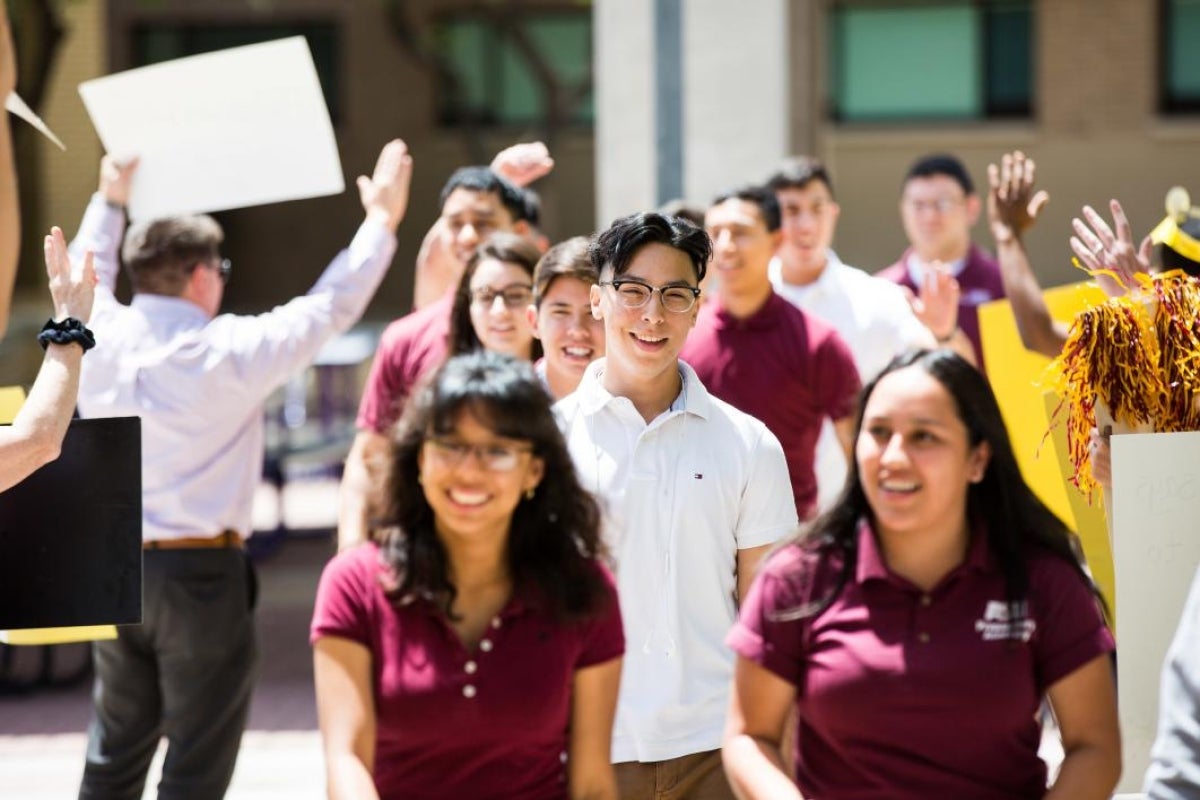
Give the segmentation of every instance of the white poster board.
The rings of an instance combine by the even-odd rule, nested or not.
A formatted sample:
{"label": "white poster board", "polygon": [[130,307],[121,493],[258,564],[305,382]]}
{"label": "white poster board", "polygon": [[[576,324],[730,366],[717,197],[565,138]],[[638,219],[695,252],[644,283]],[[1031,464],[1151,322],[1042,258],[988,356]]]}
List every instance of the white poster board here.
{"label": "white poster board", "polygon": [[1200,515],[1200,432],[1114,435],[1111,439],[1113,487],[1112,500],[1113,555],[1116,578],[1119,698],[1124,768],[1118,791],[1135,792],[1141,788],[1156,731],[1161,667],[1177,626],[1200,555],[1200,536],[1196,536],[1196,522]]}
{"label": "white poster board", "polygon": [[131,188],[129,215],[135,220],[176,214],[206,212],[340,193],[345,187],[334,134],[307,42],[301,36],[194,56],[110,75],[80,84],[79,91],[106,151],[117,158],[140,157]]}

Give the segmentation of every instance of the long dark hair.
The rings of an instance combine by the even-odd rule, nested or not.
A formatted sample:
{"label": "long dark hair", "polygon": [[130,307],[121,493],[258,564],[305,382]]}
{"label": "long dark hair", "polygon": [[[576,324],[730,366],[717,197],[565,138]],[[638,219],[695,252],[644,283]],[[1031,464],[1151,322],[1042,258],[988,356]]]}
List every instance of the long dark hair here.
{"label": "long dark hair", "polygon": [[[483,349],[483,345],[476,333],[470,315],[472,300],[470,282],[480,263],[489,259],[518,266],[528,274],[532,287],[536,265],[541,255],[536,246],[520,235],[504,232],[493,234],[480,244],[466,266],[457,288],[451,312],[451,322],[448,340],[448,353],[452,356]],[[540,340],[533,336],[530,347],[531,360],[536,361],[543,355]],[[513,314],[525,314],[522,310],[513,310]]]}
{"label": "long dark hair", "polygon": [[[986,441],[991,452],[983,479],[967,488],[967,515],[969,523],[986,531],[988,548],[1004,575],[1011,625],[1019,624],[1018,606],[1027,596],[1029,584],[1026,562],[1031,553],[1045,551],[1070,563],[1095,594],[1107,616],[1103,599],[1075,553],[1072,532],[1033,492],[1022,478],[996,398],[983,374],[951,350],[912,350],[895,357],[861,392],[856,418],[855,440],[861,431],[865,407],[880,380],[894,371],[917,366],[939,382],[954,400],[957,414],[967,429],[969,445],[973,448]],[[830,605],[853,574],[857,563],[858,526],[863,519],[873,519],[873,514],[864,492],[856,459],[851,458],[845,487],[833,508],[815,520],[797,541],[803,548],[840,556],[840,572],[830,595],[807,605],[805,616],[814,615]]]}
{"label": "long dark hair", "polygon": [[418,599],[430,600],[450,616],[457,590],[450,578],[447,552],[435,531],[434,514],[419,482],[418,456],[427,437],[452,432],[462,413],[468,412],[498,435],[531,443],[534,455],[544,461],[544,475],[532,498],[522,498],[512,515],[507,546],[507,564],[515,589],[529,591],[552,617],[562,620],[578,619],[597,612],[605,590],[602,577],[592,562],[601,556],[601,515],[594,497],[580,486],[571,458],[550,406],[552,401],[528,363],[501,354],[479,351],[451,358],[427,381],[409,404],[394,437],[384,487],[380,525],[372,533],[394,578],[388,597],[401,604]]}

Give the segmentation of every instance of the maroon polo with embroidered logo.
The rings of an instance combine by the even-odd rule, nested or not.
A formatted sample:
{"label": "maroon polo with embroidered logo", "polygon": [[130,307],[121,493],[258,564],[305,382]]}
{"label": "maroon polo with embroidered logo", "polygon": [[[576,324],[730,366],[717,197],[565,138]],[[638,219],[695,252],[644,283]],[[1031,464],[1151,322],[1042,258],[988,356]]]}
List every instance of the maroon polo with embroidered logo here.
{"label": "maroon polo with embroidered logo", "polygon": [[383,571],[377,546],[370,544],[340,554],[325,568],[318,591],[311,631],[312,642],[326,635],[350,639],[371,650],[376,720],[375,782],[381,797],[430,798],[566,798],[565,762],[573,672],[621,656],[625,647],[612,575],[604,574],[610,590],[605,614],[569,626],[555,622],[535,606],[515,596],[494,619],[474,650],[467,650],[442,614],[431,604],[419,601],[397,608],[386,597],[379,578]]}
{"label": "maroon polo with embroidered logo", "polygon": [[990,556],[982,531],[976,531],[964,562],[927,594],[887,569],[869,525],[861,525],[856,566],[834,603],[815,617],[791,621],[779,618],[779,613],[825,597],[834,589],[839,563],[793,545],[774,555],[763,567],[727,640],[736,652],[796,685],[799,731],[796,740],[797,784],[806,797],[852,800],[922,798],[1041,798],[1046,786],[1046,768],[1037,755],[1041,730],[1035,718],[1043,694],[1055,682],[1116,646],[1087,584],[1071,565],[1045,552],[1028,555],[1029,590],[1023,618],[1010,625],[1003,574]]}

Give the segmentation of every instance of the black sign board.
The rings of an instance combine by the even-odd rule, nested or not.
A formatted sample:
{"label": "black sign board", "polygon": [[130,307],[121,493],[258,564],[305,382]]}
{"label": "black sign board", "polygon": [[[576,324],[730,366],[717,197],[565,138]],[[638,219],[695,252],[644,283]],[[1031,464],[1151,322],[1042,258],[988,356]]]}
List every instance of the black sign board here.
{"label": "black sign board", "polygon": [[88,625],[141,623],[142,602],[142,531],[140,418],[135,417],[72,420],[58,459],[40,468],[21,483],[0,494],[0,630]]}

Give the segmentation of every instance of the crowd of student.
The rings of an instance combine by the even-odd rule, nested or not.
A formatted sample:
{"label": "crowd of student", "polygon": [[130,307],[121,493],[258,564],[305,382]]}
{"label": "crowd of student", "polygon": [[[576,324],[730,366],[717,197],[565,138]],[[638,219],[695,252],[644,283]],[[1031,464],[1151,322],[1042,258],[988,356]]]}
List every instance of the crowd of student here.
{"label": "crowd of student", "polygon": [[[1048,316],[1021,241],[1047,201],[1024,154],[1007,154],[990,170],[986,213],[999,260],[970,240],[985,205],[961,162],[944,154],[919,159],[902,179],[898,209],[911,247],[875,277],[842,262],[832,248],[839,209],[830,172],[815,158],[792,159],[759,184],[731,188],[698,212],[680,205],[624,216],[593,235],[551,244],[540,230],[535,182],[554,167],[544,146],[525,143],[450,176],[416,264],[415,310],[386,328],[368,378],[341,490],[337,554],[323,571],[311,624],[316,692],[330,797],[927,798],[1109,797],[1121,770],[1112,639],[1104,606],[1064,527],[1023,482],[985,371],[976,308],[1007,293],[1027,347],[1056,354],[1065,331]],[[219,313],[231,266],[221,255],[222,229],[207,215],[141,221],[126,230],[125,210],[137,161],[102,160],[99,185],[69,252],[58,228],[44,242],[55,315],[41,336],[47,359],[17,424],[0,434],[4,486],[53,457],[76,399],[83,416],[139,415],[143,425],[144,621],[95,646],[96,685],[80,798],[139,798],[160,737],[169,740],[158,796],[221,798],[233,772],[259,657],[254,631],[255,575],[244,549],[263,452],[262,402],[329,339],[357,322],[395,256],[396,231],[408,211],[412,156],[395,139],[357,184],[365,220],[307,293],[256,317]],[[1172,701],[1147,787],[1153,798],[1196,797],[1198,751],[1194,620],[1184,620],[1162,689]],[[1124,278],[1150,269],[1148,244],[1138,248],[1116,202],[1112,225],[1087,208],[1070,243],[1085,265]],[[1196,222],[1184,220],[1164,244],[1163,263],[1197,270]],[[1054,777],[1037,755],[1046,702],[1061,734],[1064,758]],[[135,291],[128,305],[113,294],[121,262]],[[15,205],[0,201],[0,227],[15,230]],[[1092,455],[1103,478],[1108,444],[1097,435]],[[14,82],[11,59],[0,58],[0,92]],[[0,194],[14,176],[4,137]],[[0,252],[0,285],[16,262]]]}

